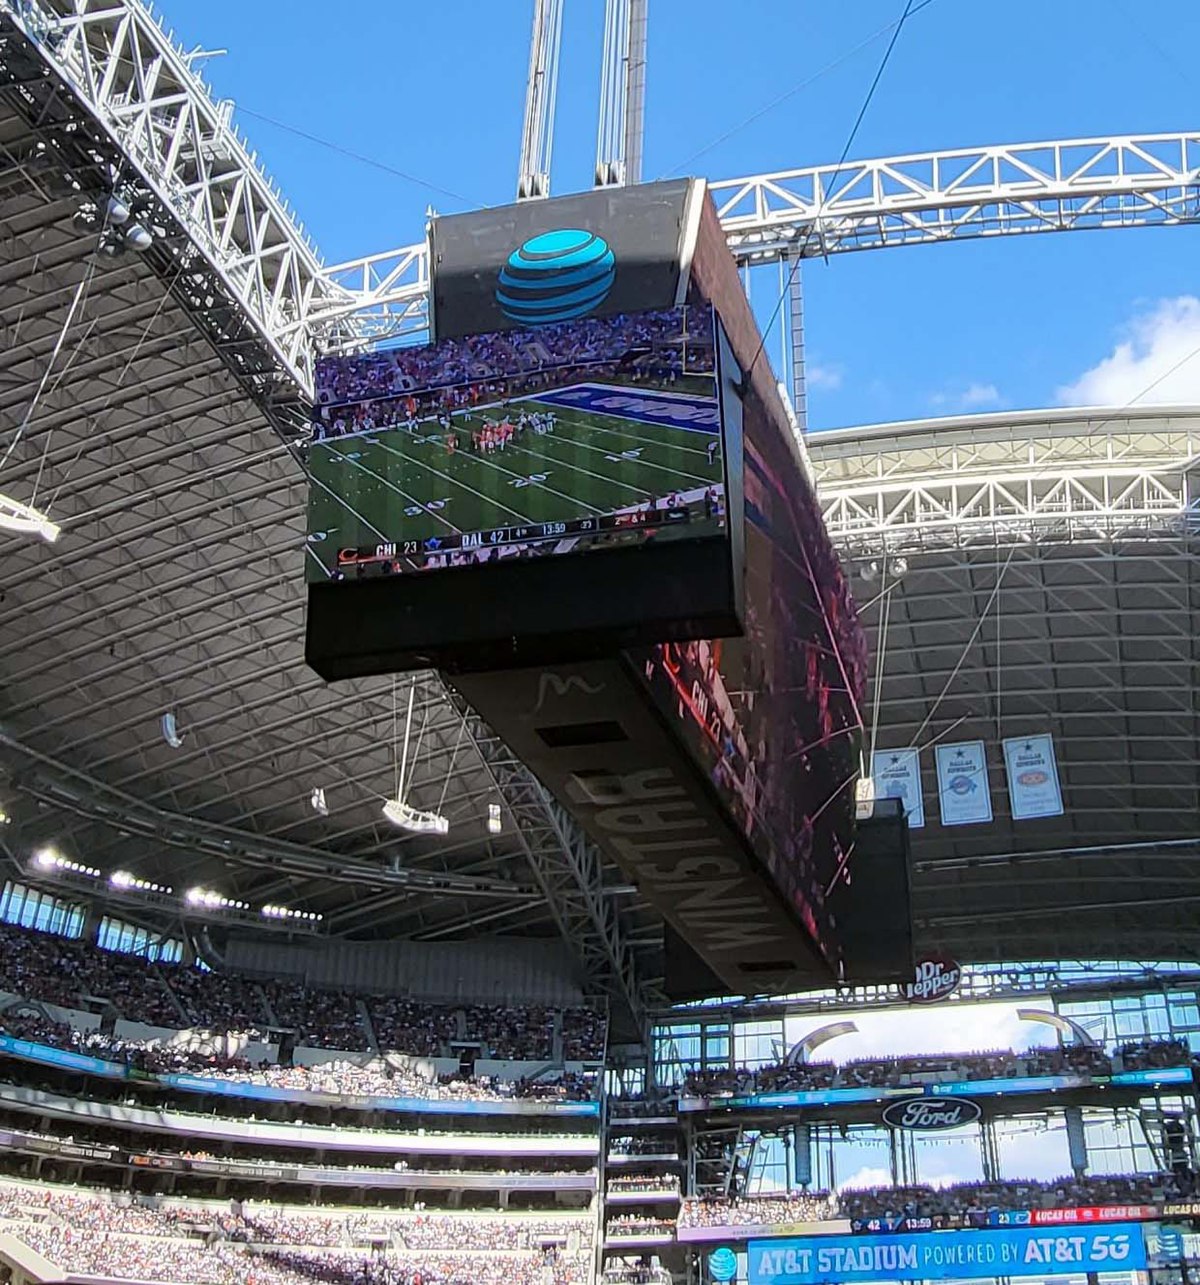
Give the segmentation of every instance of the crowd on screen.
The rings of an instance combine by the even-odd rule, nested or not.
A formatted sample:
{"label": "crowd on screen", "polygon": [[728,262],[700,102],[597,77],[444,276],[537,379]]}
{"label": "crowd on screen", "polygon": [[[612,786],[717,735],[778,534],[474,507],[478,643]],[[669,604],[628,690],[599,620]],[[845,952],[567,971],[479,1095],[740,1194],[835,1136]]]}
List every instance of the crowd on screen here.
{"label": "crowd on screen", "polygon": [[[435,346],[399,348],[326,360],[319,364],[317,379],[318,424],[332,424],[319,411],[357,403],[404,402],[416,391],[464,395],[467,389],[480,388],[486,396],[509,391],[515,378],[535,388],[552,379],[557,384],[568,382],[572,374],[594,374],[599,367],[632,362],[640,353],[682,371],[686,333],[686,368],[697,372],[714,369],[714,349],[711,325],[707,308],[690,307],[686,322],[678,310],[586,318],[538,328],[536,332],[515,330],[446,339]],[[463,404],[450,397],[442,397],[442,405]]]}
{"label": "crowd on screen", "polygon": [[981,1080],[1048,1075],[1108,1075],[1118,1071],[1191,1065],[1192,1056],[1187,1044],[1179,1040],[1154,1040],[1122,1045],[1111,1055],[1101,1048],[1082,1045],[1072,1045],[1030,1049],[1024,1052],[996,1051],[957,1054],[911,1055],[855,1060],[838,1066],[832,1063],[779,1063],[755,1069],[739,1068],[691,1072],[685,1078],[679,1093],[685,1097],[865,1087],[889,1088],[934,1081]]}
{"label": "crowd on screen", "polygon": [[556,1021],[560,1029],[563,1055],[566,1060],[599,1060],[604,1055],[606,1020],[602,1012],[579,1005],[562,1009],[486,1004],[438,1005],[395,996],[368,995],[277,980],[261,981],[183,964],[163,964],[102,949],[93,944],[0,924],[0,991],[69,1008],[84,1008],[84,998],[109,1002],[121,1018],[173,1029],[192,1028],[218,1035],[236,1033],[252,1038],[270,1028],[295,1030],[300,1045],[363,1053],[371,1047],[363,1010],[380,1049],[422,1056],[451,1055],[454,1040],[473,1044],[483,1058],[547,1061],[553,1059]]}

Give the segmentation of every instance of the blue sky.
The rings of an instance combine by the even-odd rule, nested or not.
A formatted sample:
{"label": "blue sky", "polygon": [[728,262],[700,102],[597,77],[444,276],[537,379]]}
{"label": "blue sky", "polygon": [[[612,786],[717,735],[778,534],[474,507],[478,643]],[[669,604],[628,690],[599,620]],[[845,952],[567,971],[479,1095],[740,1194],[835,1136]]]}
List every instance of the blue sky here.
{"label": "blue sky", "polygon": [[[512,200],[519,145],[532,0],[345,0],[335,5],[308,0],[163,0],[161,7],[185,44],[229,50],[204,64],[217,95],[238,101],[242,126],[299,211],[330,263],[420,239],[427,205],[444,212]],[[816,373],[809,404],[813,427],[1084,400],[1124,403],[1200,342],[1200,311],[1191,264],[1197,231],[1165,229],[1047,236],[847,255],[805,266],[808,338]],[[1200,44],[1200,9],[1181,0],[1155,0],[1152,23],[1137,0],[1076,0],[1002,7],[972,0],[935,0],[906,25],[850,155],[854,158],[996,143],[1194,128],[1186,53]],[[870,0],[834,5],[798,0],[651,0],[645,177],[690,173],[716,179],[837,160],[887,43],[880,30],[900,16],[903,0]],[[591,184],[604,0],[567,0],[553,183],[558,194]],[[1155,390],[1161,400],[1200,398],[1200,358]],[[369,165],[291,133],[303,130],[378,163]],[[769,284],[756,285],[756,305],[767,311]]]}

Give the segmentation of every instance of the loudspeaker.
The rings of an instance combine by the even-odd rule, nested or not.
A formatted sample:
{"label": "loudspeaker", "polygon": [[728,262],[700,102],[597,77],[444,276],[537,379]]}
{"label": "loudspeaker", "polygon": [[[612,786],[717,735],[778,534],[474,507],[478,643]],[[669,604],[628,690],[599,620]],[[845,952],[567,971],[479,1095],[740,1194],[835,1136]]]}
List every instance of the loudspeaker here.
{"label": "loudspeaker", "polygon": [[842,944],[845,981],[860,984],[910,983],[914,974],[913,931],[911,904],[909,831],[899,799],[876,799],[870,816],[858,820],[848,882],[838,886],[831,898],[835,915],[835,932]]}

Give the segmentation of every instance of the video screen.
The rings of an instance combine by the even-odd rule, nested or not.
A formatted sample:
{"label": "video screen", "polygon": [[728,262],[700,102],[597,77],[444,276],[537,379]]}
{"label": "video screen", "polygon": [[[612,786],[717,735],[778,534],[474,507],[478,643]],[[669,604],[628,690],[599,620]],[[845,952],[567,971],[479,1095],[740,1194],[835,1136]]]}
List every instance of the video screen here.
{"label": "video screen", "polygon": [[610,548],[621,545],[720,536],[726,528],[724,463],[716,382],[712,307],[696,292],[680,307],[447,339],[427,346],[325,358],[319,363],[309,462],[308,581],[352,580]]}
{"label": "video screen", "polygon": [[741,402],[745,520],[745,637],[732,639],[667,643],[637,654],[642,675],[657,704],[675,723],[741,832],[829,963],[836,968],[840,958],[837,929],[828,903],[850,857],[860,740],[860,711],[866,679],[866,647],[842,568],[825,531],[817,501],[788,442],[751,384]]}

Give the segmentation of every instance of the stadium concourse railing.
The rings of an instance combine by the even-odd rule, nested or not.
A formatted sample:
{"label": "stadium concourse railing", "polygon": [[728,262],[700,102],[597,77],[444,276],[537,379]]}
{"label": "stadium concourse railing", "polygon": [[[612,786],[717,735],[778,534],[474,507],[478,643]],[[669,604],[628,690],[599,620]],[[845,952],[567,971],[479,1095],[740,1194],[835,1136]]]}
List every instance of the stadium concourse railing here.
{"label": "stadium concourse railing", "polygon": [[380,1155],[479,1156],[505,1156],[515,1158],[571,1157],[593,1159],[599,1156],[599,1134],[493,1133],[434,1132],[423,1126],[406,1130],[268,1122],[256,1119],[225,1118],[165,1108],[142,1107],[80,1099],[45,1090],[4,1085],[4,1109],[73,1123],[82,1128],[98,1126],[186,1136],[192,1144],[214,1142],[309,1148],[315,1151],[367,1152]]}
{"label": "stadium concourse railing", "polygon": [[25,1061],[111,1080],[127,1080],[190,1093],[262,1101],[374,1111],[450,1115],[552,1116],[599,1119],[600,1103],[593,1101],[549,1101],[542,1099],[509,1100],[465,1099],[441,1100],[417,1097],[326,1093],[236,1081],[200,1074],[175,1072],[155,1073],[141,1071],[124,1064],[7,1035],[0,1034],[0,1053]]}
{"label": "stadium concourse railing", "polygon": [[1111,1074],[1091,1073],[1069,1073],[992,1078],[924,1081],[915,1076],[900,1084],[745,1093],[717,1093],[706,1095],[680,1096],[678,1107],[680,1113],[710,1112],[716,1110],[809,1107],[834,1107],[917,1097],[986,1097],[1056,1093],[1074,1089],[1157,1089],[1193,1084],[1193,1071],[1189,1065],[1115,1072]]}

